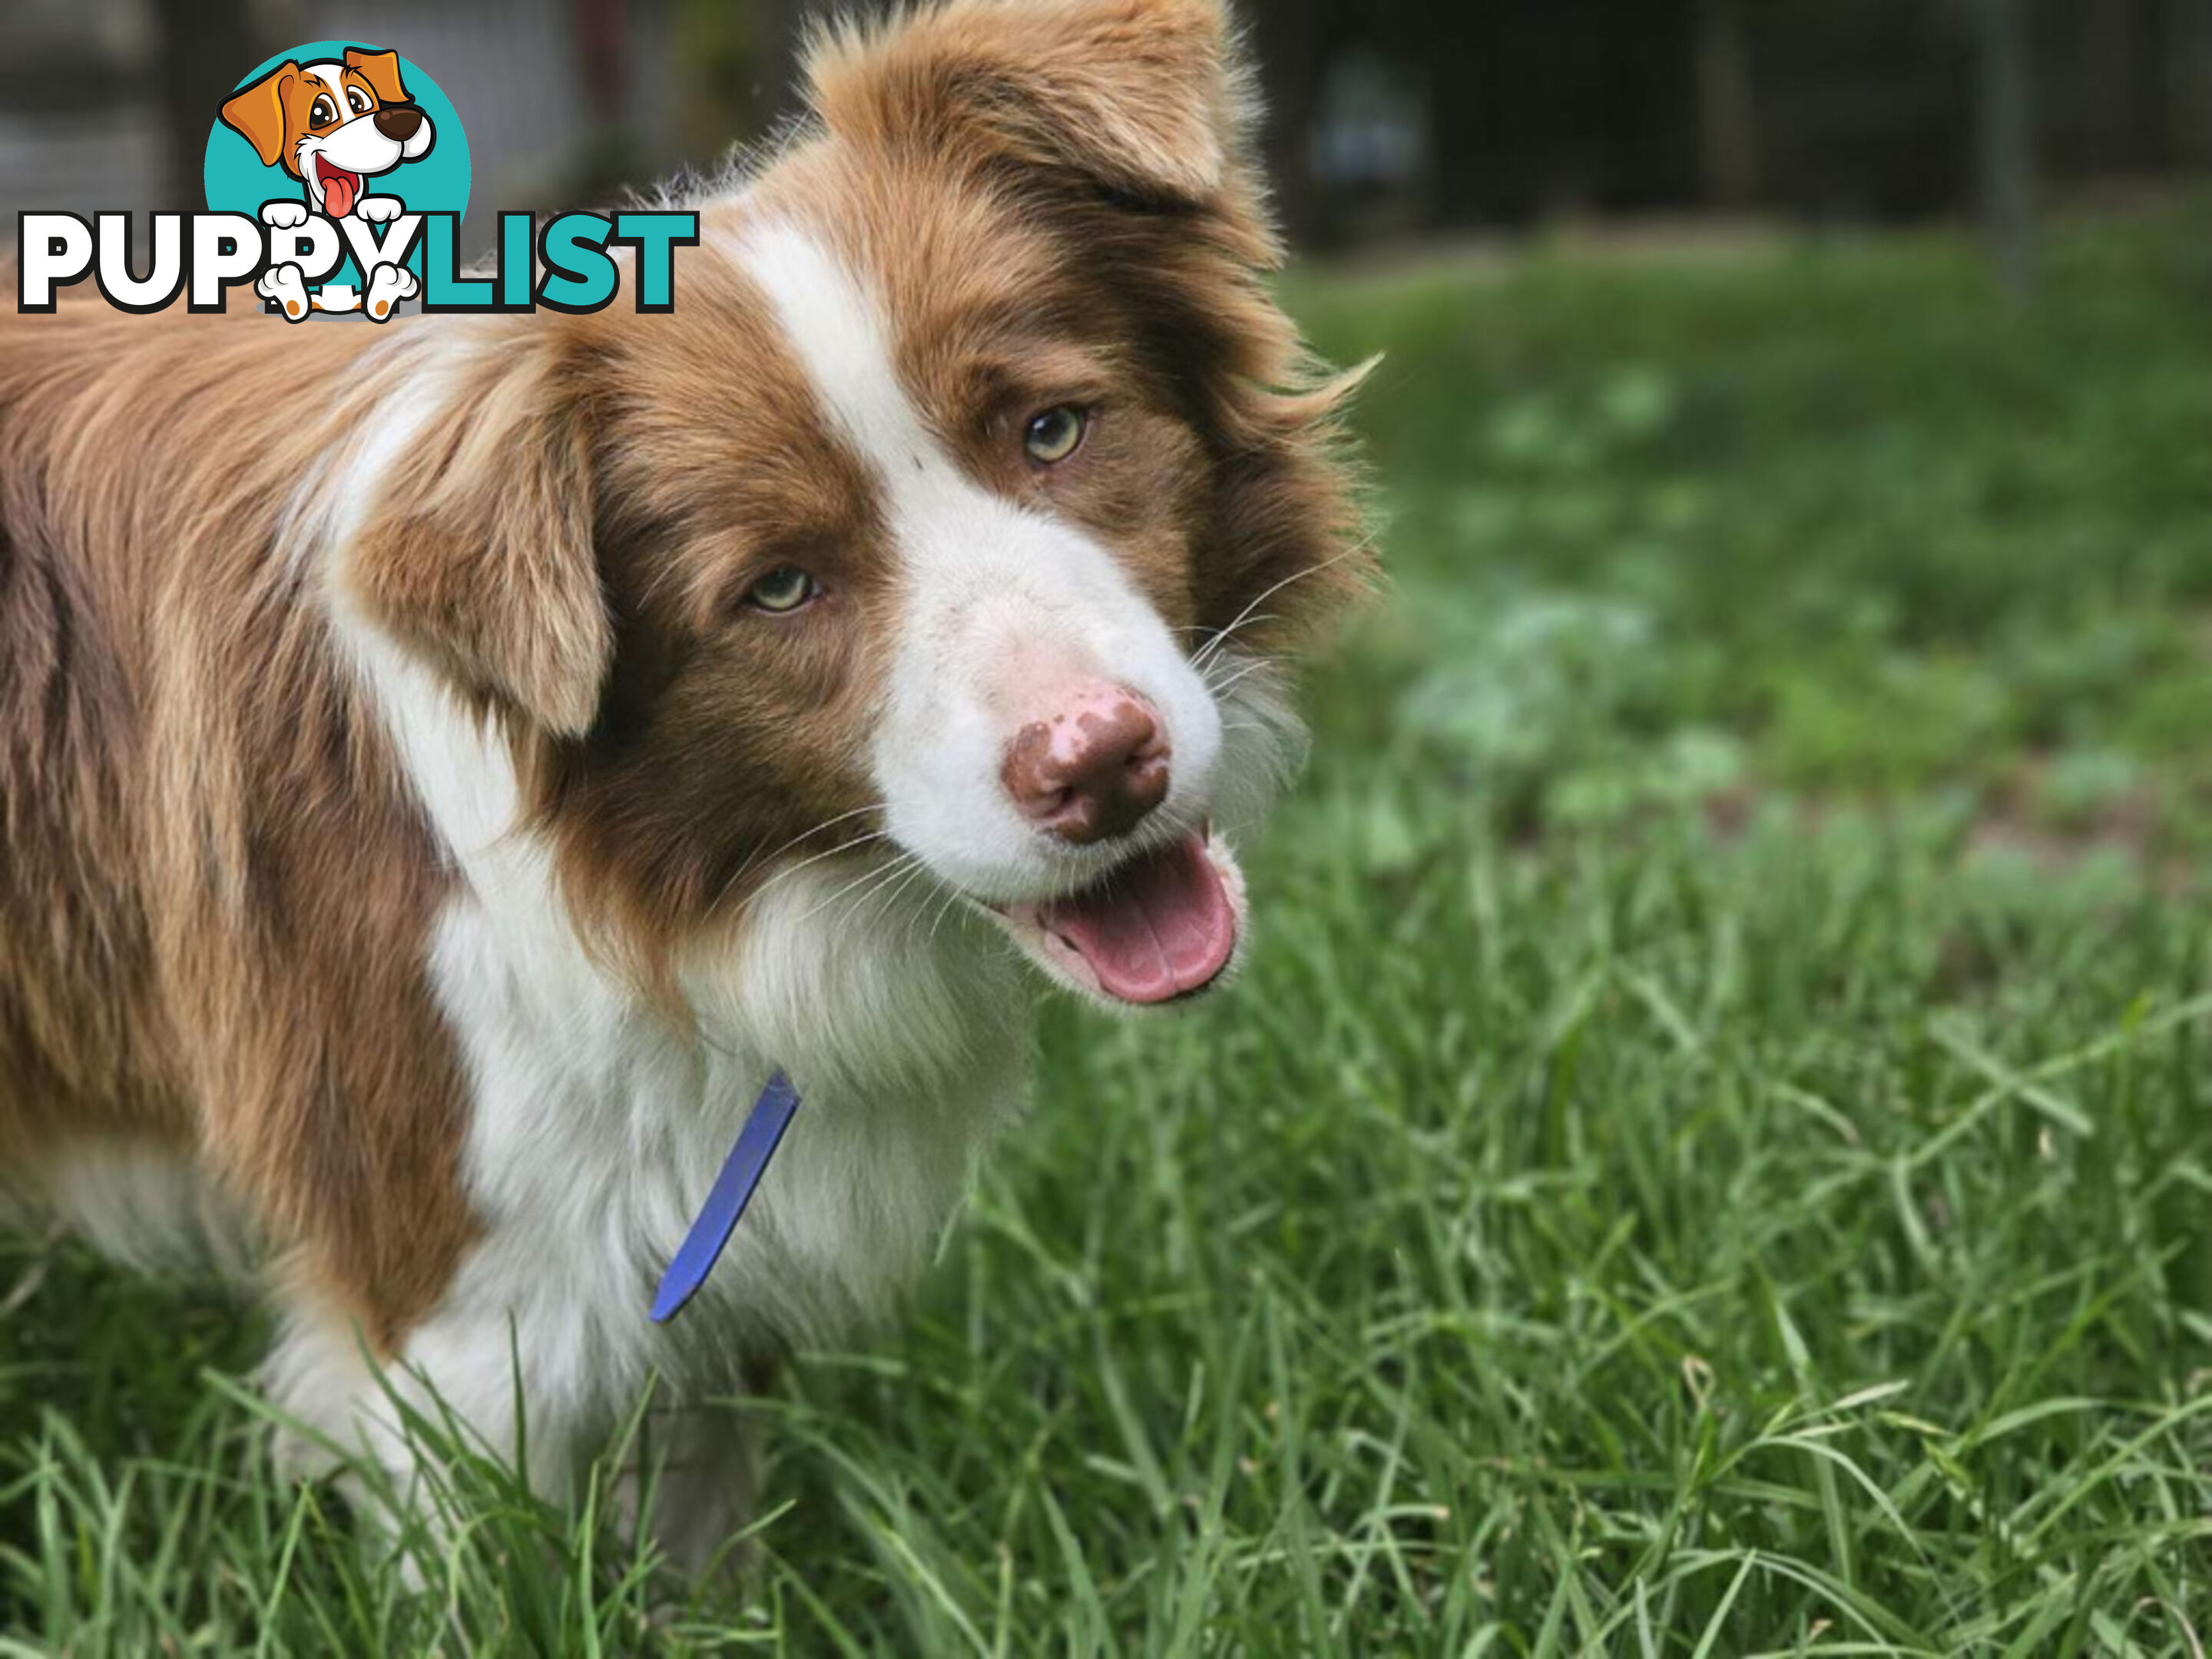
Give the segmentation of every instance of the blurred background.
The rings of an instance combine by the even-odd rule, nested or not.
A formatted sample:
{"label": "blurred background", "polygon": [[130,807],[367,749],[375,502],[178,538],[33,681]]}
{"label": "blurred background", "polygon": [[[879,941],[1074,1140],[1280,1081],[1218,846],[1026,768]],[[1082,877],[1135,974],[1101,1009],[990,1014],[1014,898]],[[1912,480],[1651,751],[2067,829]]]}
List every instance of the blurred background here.
{"label": "blurred background", "polygon": [[[1242,8],[1257,46],[1271,108],[1267,151],[1292,230],[1305,246],[1331,247],[1606,217],[1772,215],[1833,224],[2020,208],[2031,177],[2056,188],[2163,179],[2212,167],[2212,0],[1258,0]],[[467,118],[483,204],[565,206],[766,132],[788,108],[794,50],[816,0],[11,0],[0,12],[0,209],[198,207],[198,140],[241,66],[301,40],[353,37],[397,49],[434,74]]]}

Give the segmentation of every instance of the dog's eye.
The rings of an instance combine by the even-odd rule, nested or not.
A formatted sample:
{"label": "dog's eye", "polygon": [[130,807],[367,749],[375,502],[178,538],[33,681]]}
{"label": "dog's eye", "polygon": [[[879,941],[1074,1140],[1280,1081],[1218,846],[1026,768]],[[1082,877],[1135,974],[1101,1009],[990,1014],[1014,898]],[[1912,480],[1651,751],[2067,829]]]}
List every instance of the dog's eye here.
{"label": "dog's eye", "polygon": [[322,125],[337,120],[337,107],[328,94],[318,94],[311,106],[308,121],[313,125]]}
{"label": "dog's eye", "polygon": [[367,112],[370,107],[370,101],[366,94],[359,88],[348,88],[347,99],[351,110],[356,114]]}
{"label": "dog's eye", "polygon": [[774,615],[786,615],[799,611],[819,596],[819,586],[809,572],[793,565],[779,566],[755,581],[746,591],[744,602],[749,607]]}
{"label": "dog's eye", "polygon": [[1024,448],[1030,459],[1042,465],[1054,465],[1068,459],[1079,447],[1087,429],[1087,418],[1083,410],[1069,405],[1059,405],[1036,414],[1029,420],[1024,428]]}

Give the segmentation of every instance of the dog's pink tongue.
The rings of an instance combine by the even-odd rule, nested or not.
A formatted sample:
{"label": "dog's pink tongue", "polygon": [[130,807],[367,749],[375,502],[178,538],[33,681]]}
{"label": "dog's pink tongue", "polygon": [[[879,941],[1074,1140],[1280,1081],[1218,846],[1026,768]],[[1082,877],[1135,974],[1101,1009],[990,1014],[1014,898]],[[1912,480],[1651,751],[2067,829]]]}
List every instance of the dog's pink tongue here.
{"label": "dog's pink tongue", "polygon": [[1046,906],[1041,920],[1082,957],[1109,995],[1135,1004],[1159,1003],[1205,986],[1223,969],[1236,947],[1236,920],[1221,875],[1206,855],[1200,836],[1195,835],[1117,871],[1098,887]]}
{"label": "dog's pink tongue", "polygon": [[351,173],[326,172],[324,175],[326,214],[332,218],[342,218],[349,213],[356,199],[356,176]]}

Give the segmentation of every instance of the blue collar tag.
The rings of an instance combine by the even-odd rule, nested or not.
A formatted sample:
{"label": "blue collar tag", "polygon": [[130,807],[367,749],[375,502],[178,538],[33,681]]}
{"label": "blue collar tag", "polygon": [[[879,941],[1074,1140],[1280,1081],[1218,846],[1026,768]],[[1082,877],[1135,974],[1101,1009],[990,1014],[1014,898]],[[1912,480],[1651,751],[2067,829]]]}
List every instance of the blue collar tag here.
{"label": "blue collar tag", "polygon": [[799,1104],[799,1096],[781,1067],[773,1073],[757,1100],[703,1206],[660,1281],[651,1310],[652,1321],[662,1324],[679,1312],[703,1285],[743,1215]]}

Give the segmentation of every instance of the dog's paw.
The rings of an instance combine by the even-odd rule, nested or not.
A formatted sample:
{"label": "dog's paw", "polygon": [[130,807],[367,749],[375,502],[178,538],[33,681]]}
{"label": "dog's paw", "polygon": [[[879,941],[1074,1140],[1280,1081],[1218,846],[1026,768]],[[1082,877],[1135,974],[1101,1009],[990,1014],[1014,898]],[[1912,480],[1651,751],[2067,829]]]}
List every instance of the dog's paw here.
{"label": "dog's paw", "polygon": [[264,203],[259,215],[265,224],[278,228],[292,228],[305,223],[308,216],[308,210],[303,203],[279,199]]}
{"label": "dog's paw", "polygon": [[404,266],[393,264],[380,264],[372,273],[366,294],[365,308],[371,319],[380,322],[389,318],[398,301],[412,296],[418,291],[419,283],[416,276]]}
{"label": "dog's paw", "polygon": [[355,212],[361,219],[372,223],[385,223],[395,219],[405,210],[404,201],[398,198],[369,196],[362,198],[356,206]]}
{"label": "dog's paw", "polygon": [[255,290],[262,298],[279,302],[287,318],[296,323],[305,319],[311,308],[301,267],[290,264],[270,266],[255,283]]}

